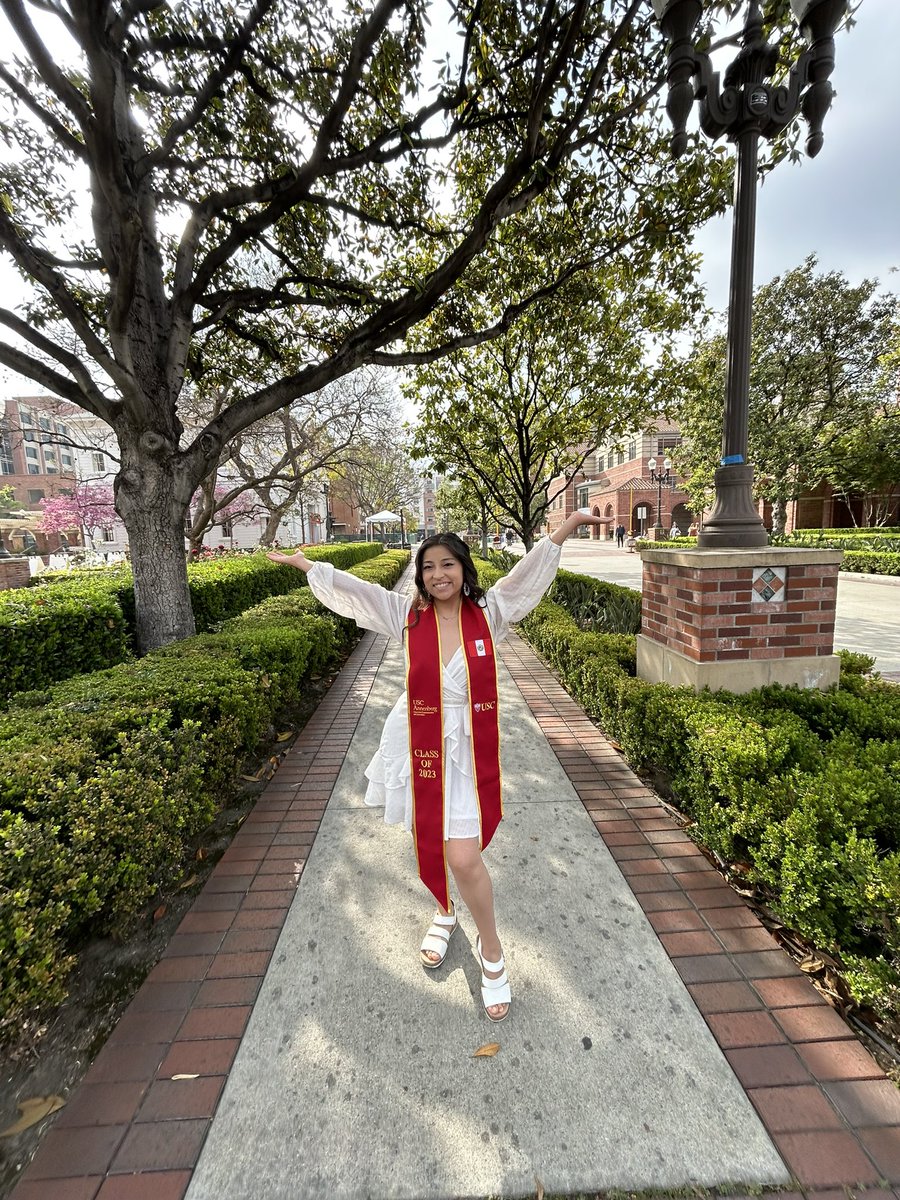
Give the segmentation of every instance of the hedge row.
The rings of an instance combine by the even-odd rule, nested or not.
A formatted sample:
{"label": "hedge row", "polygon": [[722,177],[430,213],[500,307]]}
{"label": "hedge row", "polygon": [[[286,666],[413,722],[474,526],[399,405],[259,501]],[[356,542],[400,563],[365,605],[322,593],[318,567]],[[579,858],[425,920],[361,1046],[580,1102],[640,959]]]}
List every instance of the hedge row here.
{"label": "hedge row", "polygon": [[741,862],[782,920],[819,947],[841,955],[849,985],[858,1001],[895,1016],[900,1012],[900,721],[897,687],[860,674],[873,660],[845,653],[840,687],[826,693],[771,686],[746,695],[699,693],[635,678],[635,638],[583,632],[561,607],[546,599],[520,626],[526,637],[559,674],[568,691],[623,749],[631,765],[668,781],[676,804],[694,819],[693,836],[727,862]]}
{"label": "hedge row", "polygon": [[[900,576],[900,552],[872,548],[863,550],[852,549],[864,538],[842,539],[844,545],[838,544],[838,540],[830,541],[795,540],[790,538],[772,540],[773,546],[845,549],[839,570],[867,574],[875,574],[887,576]],[[696,539],[685,538],[658,542],[642,540],[637,541],[637,549],[691,549],[696,547]],[[900,539],[883,539],[887,545],[893,545],[895,540],[900,546]]]}
{"label": "hedge row", "polygon": [[[134,592],[131,568],[124,564],[112,568],[54,573],[46,584],[0,592],[0,697],[39,687],[89,671],[111,666],[129,659],[134,629]],[[285,593],[305,584],[305,575],[293,568],[271,562],[263,553],[190,564],[187,569],[192,605],[198,633],[253,606],[269,595]],[[310,547],[307,556],[346,569],[382,552],[379,543]]]}
{"label": "hedge row", "polygon": [[900,576],[900,552],[874,551],[875,550],[863,551],[845,550],[840,570],[888,576]]}
{"label": "hedge row", "polygon": [[798,529],[781,539],[782,544],[849,549],[863,549],[900,551],[900,528],[880,526],[878,527],[858,527],[838,529]]}
{"label": "hedge row", "polygon": [[[186,846],[207,826],[231,788],[240,761],[269,739],[277,710],[301,696],[306,678],[334,664],[355,634],[355,624],[326,613],[306,588],[270,598],[213,631],[181,641],[137,660],[58,683],[46,690],[21,693],[0,720],[0,1038],[14,1036],[23,1018],[60,1001],[78,946],[87,936],[126,930],[159,892],[179,878]],[[410,556],[395,550],[351,569],[390,588]]]}

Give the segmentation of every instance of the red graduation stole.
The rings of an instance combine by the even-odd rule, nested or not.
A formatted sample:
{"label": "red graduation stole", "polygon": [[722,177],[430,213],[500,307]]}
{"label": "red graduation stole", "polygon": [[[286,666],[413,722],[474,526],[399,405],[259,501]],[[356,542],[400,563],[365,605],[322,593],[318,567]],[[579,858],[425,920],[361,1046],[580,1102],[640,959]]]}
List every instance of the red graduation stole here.
{"label": "red graduation stole", "polygon": [[[449,909],[449,885],[444,848],[444,749],[442,695],[442,663],[439,622],[432,604],[424,609],[409,612],[406,629],[408,721],[413,799],[413,833],[420,878],[444,909]],[[471,600],[462,596],[459,612],[460,639],[467,670],[474,781],[479,808],[482,850],[489,844],[502,816],[497,677],[493,643],[483,609]]]}

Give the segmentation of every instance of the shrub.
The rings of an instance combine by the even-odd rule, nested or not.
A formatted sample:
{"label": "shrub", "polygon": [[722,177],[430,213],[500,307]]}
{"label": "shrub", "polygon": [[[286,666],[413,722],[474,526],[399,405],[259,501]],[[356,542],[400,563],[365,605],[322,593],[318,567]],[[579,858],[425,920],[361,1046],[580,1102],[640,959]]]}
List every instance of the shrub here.
{"label": "shrub", "polygon": [[[150,900],[177,877],[187,843],[206,826],[230,789],[240,760],[266,737],[279,707],[298,698],[308,676],[330,667],[356,634],[354,624],[326,613],[306,588],[270,598],[221,626],[133,661],[17,695],[0,720],[0,1036],[13,1036],[24,1014],[59,1002],[80,941],[91,934],[125,931]],[[409,558],[407,553],[394,552],[352,567],[353,571],[393,586]]]}
{"label": "shrub", "polygon": [[128,656],[125,623],[121,608],[110,593],[103,589],[67,590],[23,588],[0,594],[0,678],[3,682],[1,698],[20,690],[39,687],[76,673],[99,668],[123,661]]}
{"label": "shrub", "polygon": [[563,606],[582,629],[605,633],[639,633],[641,623],[641,593],[633,589],[559,569],[549,593],[550,598]]}
{"label": "shrub", "polygon": [[[126,661],[133,642],[135,613],[132,574],[126,563],[112,567],[53,573],[36,587],[0,592],[0,677],[3,681],[2,699],[18,691],[40,688],[57,681]],[[201,633],[259,603],[268,596],[287,593],[305,585],[305,575],[294,568],[272,562],[263,553],[219,558],[187,565],[188,580],[197,631]],[[376,542],[308,547],[307,556],[346,570],[380,554],[381,548]]]}
{"label": "shrub", "polygon": [[[519,627],[585,709],[621,746],[630,762],[670,788],[677,804],[694,819],[696,838],[725,860],[749,863],[750,879],[764,889],[773,910],[815,944],[844,958],[847,982],[859,1002],[870,1004],[884,1014],[900,1012],[900,735],[900,708],[896,686],[865,675],[873,663],[869,656],[842,654],[841,686],[826,693],[773,686],[740,696],[652,684],[634,677],[635,638],[586,632],[559,604],[545,598]],[[554,595],[578,597],[586,590],[564,585]]]}
{"label": "shrub", "polygon": [[894,576],[900,575],[900,552],[864,551],[846,550],[841,565],[841,570],[867,574]]}

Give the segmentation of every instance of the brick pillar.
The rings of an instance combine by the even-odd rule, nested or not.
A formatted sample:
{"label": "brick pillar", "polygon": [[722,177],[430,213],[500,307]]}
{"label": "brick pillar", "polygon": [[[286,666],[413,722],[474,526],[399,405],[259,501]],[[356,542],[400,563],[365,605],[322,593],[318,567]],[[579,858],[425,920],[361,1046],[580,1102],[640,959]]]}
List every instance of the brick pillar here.
{"label": "brick pillar", "polygon": [[823,689],[838,681],[839,659],[833,652],[837,580],[842,550],[767,548],[741,550],[643,550],[643,621],[637,649],[637,676],[650,681],[743,692],[771,683]]}
{"label": "brick pillar", "polygon": [[0,590],[24,587],[29,585],[31,577],[30,567],[27,559],[15,558],[0,559]]}

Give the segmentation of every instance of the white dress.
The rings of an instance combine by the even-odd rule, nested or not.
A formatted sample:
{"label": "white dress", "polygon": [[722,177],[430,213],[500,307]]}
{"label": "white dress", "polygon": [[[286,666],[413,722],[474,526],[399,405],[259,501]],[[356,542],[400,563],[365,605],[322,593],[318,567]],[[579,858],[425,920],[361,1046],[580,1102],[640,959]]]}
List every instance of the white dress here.
{"label": "white dress", "polygon": [[[443,668],[442,679],[445,761],[444,839],[479,837],[480,825],[472,766],[467,674],[461,647]],[[323,605],[343,616],[353,618],[361,628],[373,630],[402,643],[412,599],[336,569],[330,563],[318,562],[306,574],[312,592]],[[368,784],[364,803],[374,807],[384,807],[386,824],[403,824],[409,832],[412,827],[412,793],[408,733],[407,700],[405,689],[385,722],[379,748],[366,769]],[[537,605],[554,578],[559,565],[560,547],[546,537],[514,565],[511,571],[487,591],[485,613],[495,645],[507,636],[511,624],[521,619]]]}

